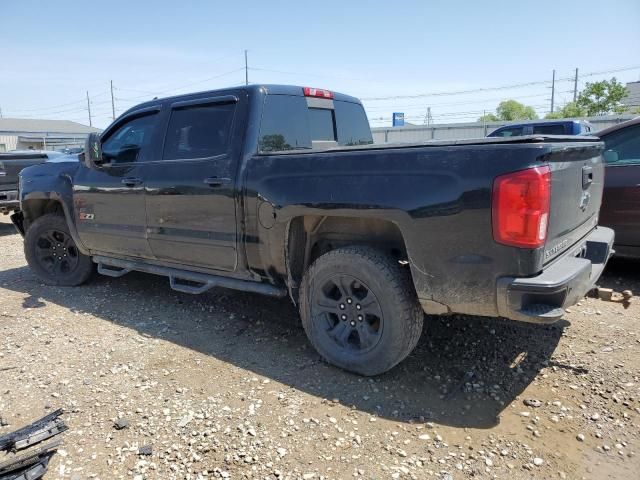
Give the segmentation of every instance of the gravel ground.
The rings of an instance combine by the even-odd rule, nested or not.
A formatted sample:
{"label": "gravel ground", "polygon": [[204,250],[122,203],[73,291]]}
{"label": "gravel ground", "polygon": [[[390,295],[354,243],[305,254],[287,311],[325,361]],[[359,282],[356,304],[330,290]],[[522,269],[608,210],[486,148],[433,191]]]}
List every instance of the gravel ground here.
{"label": "gravel ground", "polygon": [[[640,435],[640,302],[636,296],[630,307],[589,298],[572,308],[566,320],[547,328],[473,317],[427,318],[421,344],[407,360],[387,374],[373,379],[361,378],[324,364],[308,343],[291,303],[222,289],[197,297],[172,292],[165,278],[133,273],[117,280],[98,276],[88,285],[76,288],[44,287],[28,270],[22,252],[22,241],[4,217],[0,219],[0,434],[7,433],[61,406],[70,429],[61,436],[65,442],[52,461],[45,479],[145,479],[254,478],[267,479],[400,478],[536,478],[637,479]],[[620,261],[613,263],[600,284],[613,288],[640,291],[640,264]]]}

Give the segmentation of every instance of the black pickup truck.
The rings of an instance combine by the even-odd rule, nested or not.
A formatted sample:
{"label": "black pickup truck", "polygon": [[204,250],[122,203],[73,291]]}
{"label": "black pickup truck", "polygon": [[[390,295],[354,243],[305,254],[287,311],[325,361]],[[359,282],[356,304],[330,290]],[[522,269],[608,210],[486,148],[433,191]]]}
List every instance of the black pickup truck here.
{"label": "black pickup truck", "polygon": [[610,255],[614,232],[597,226],[603,187],[602,144],[592,137],[525,137],[398,145],[374,145],[365,112],[358,99],[326,90],[288,86],[256,85],[153,100],[128,110],[100,135],[89,136],[82,162],[42,164],[22,171],[20,187],[21,212],[11,218],[25,238],[25,255],[36,276],[51,285],[78,285],[89,279],[95,263],[99,272],[116,278],[133,270],[168,276],[172,289],[195,294],[219,286],[276,296],[288,296],[299,306],[303,326],[312,344],[329,362],[360,374],[375,375],[390,369],[410,353],[420,337],[425,312],[432,314],[462,313],[541,323],[554,322],[595,284]]}

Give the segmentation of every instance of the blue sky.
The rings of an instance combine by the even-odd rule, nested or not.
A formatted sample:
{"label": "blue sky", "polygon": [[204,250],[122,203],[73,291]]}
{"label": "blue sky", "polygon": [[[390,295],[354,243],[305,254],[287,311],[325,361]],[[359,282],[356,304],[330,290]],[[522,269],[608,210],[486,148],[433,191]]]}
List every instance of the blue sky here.
{"label": "blue sky", "polygon": [[[5,117],[63,118],[88,123],[85,92],[90,91],[95,126],[105,127],[111,120],[110,79],[115,83],[116,114],[147,98],[244,84],[244,48],[249,51],[249,80],[253,83],[287,83],[327,88],[362,97],[373,126],[389,125],[392,111],[402,111],[413,123],[421,123],[429,106],[435,123],[473,121],[485,110],[493,111],[499,100],[513,98],[535,107],[542,116],[549,109],[551,70],[561,79],[571,78],[577,66],[581,73],[580,84],[613,76],[623,81],[640,81],[640,0],[562,2],[542,0],[534,2],[494,1],[332,1],[310,2],[274,1],[268,2],[164,1],[144,2],[113,0],[107,2],[4,0],[0,25],[0,107]],[[556,104],[571,100],[573,81],[561,80],[557,84]],[[460,94],[456,92],[544,81],[533,85]],[[375,100],[369,98],[417,96],[421,97]],[[622,69],[618,72],[581,76],[585,74]]]}

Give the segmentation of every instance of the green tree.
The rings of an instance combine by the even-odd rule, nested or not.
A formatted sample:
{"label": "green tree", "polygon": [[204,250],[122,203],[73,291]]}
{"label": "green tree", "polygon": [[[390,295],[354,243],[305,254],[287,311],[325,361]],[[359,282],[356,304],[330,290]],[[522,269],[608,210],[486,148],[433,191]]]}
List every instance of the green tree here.
{"label": "green tree", "polygon": [[478,122],[492,122],[499,121],[499,119],[495,114],[491,113],[487,113],[478,118]]}
{"label": "green tree", "polygon": [[561,109],[551,113],[548,113],[544,118],[548,119],[579,118],[587,115],[586,110],[575,102],[570,102],[565,104]]}
{"label": "green tree", "polygon": [[496,110],[496,113],[499,119],[504,121],[521,120],[528,120],[537,119],[538,117],[533,107],[525,105],[514,100],[507,100],[500,102]]}
{"label": "green tree", "polygon": [[496,109],[496,113],[488,113],[478,118],[479,122],[505,121],[520,120],[526,120],[537,119],[538,117],[533,107],[525,105],[514,100],[506,100],[501,102]]}
{"label": "green tree", "polygon": [[622,113],[625,109],[621,102],[627,93],[627,88],[614,77],[610,81],[604,80],[599,82],[587,83],[584,88],[580,93],[576,102],[579,107],[583,108],[588,116],[603,115],[614,113]]}

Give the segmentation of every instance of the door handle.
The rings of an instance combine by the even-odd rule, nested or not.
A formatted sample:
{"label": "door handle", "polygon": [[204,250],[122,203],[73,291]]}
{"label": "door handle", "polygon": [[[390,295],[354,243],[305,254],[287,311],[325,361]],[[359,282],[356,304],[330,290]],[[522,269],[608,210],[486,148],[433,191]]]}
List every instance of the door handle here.
{"label": "door handle", "polygon": [[590,186],[593,182],[593,171],[592,167],[588,166],[583,166],[582,171],[582,185],[583,189],[585,189]]}
{"label": "door handle", "polygon": [[218,187],[226,185],[228,185],[232,182],[230,178],[220,177],[210,177],[203,180],[205,181],[203,182],[212,187]]}
{"label": "door handle", "polygon": [[133,177],[126,177],[128,178],[123,178],[121,181],[122,184],[128,187],[134,187],[142,184],[143,183],[142,179]]}

